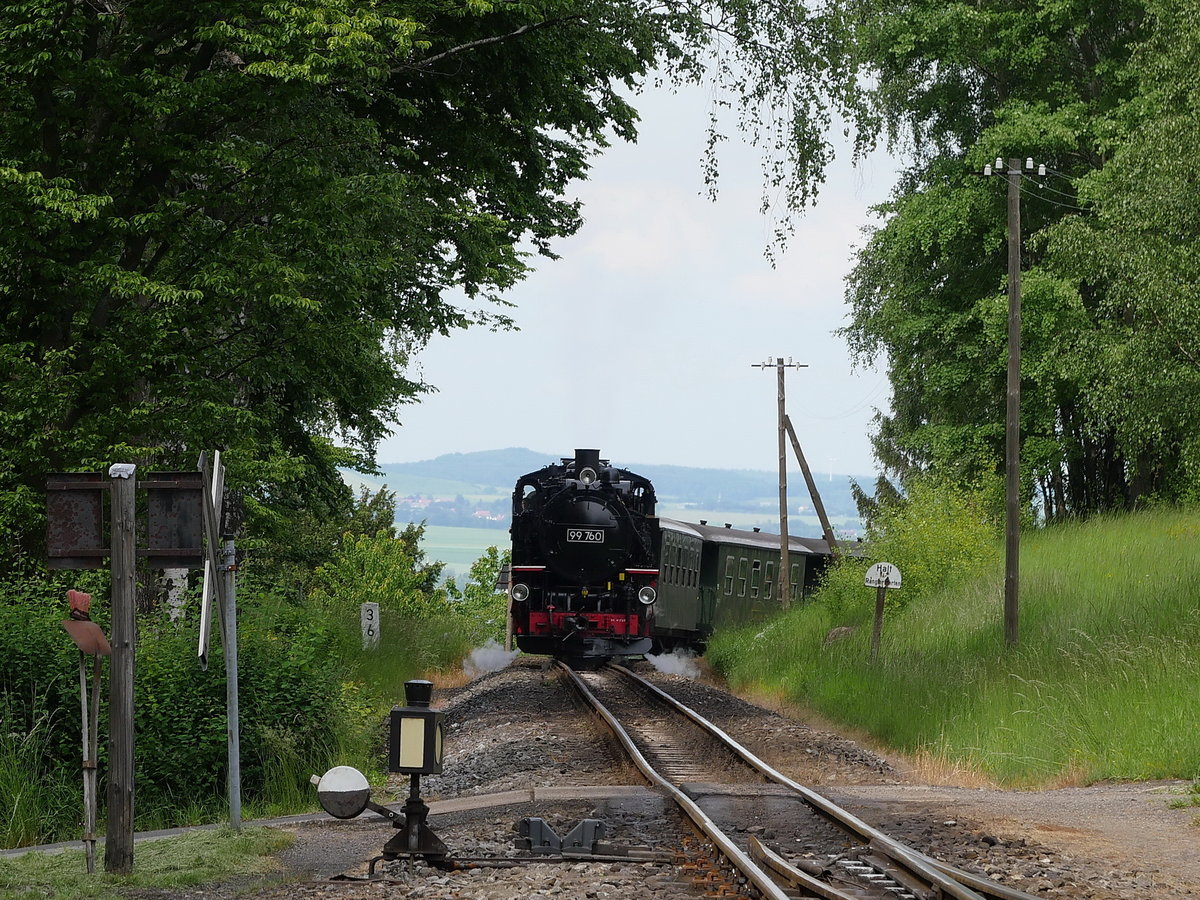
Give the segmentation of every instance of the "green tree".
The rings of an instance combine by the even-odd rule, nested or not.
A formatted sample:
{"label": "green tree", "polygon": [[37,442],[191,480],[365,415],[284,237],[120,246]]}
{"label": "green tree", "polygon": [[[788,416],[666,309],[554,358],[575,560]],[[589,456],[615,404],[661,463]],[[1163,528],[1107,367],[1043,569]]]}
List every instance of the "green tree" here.
{"label": "green tree", "polygon": [[1127,73],[1132,53],[1149,31],[1141,0],[1113,0],[1105,3],[911,2],[897,8],[871,0],[847,0],[846,9],[854,18],[859,60],[874,76],[873,107],[894,145],[906,146],[913,158],[888,203],[879,208],[886,221],[871,233],[849,282],[851,321],[843,332],[859,361],[885,356],[893,390],[891,412],[878,417],[876,452],[887,469],[902,477],[927,470],[969,485],[1001,469],[1003,457],[1006,338],[1004,181],[976,177],[996,157],[1033,157],[1056,173],[1040,184],[1026,180],[1022,201],[1023,231],[1027,234],[1024,285],[1022,433],[1025,489],[1038,489],[1047,518],[1111,508],[1137,499],[1139,462],[1093,405],[1097,336],[1112,326],[1111,310],[1075,276],[1047,265],[1041,233],[1055,223],[1085,211],[1073,179],[1102,165],[1113,140],[1123,132],[1122,113],[1133,95]]}
{"label": "green tree", "polygon": [[448,612],[446,591],[439,586],[444,566],[441,562],[427,563],[420,543],[425,526],[409,524],[398,537],[393,530],[384,530],[372,535],[347,532],[337,552],[329,562],[317,568],[313,578],[312,596],[317,603],[326,607],[336,620],[357,620],[361,603],[379,602],[382,615],[394,616],[396,620],[427,618]]}
{"label": "green tree", "polygon": [[1200,94],[1192,60],[1200,49],[1199,5],[1193,0],[1150,3],[1152,35],[1136,52],[1129,68],[1135,88],[1135,98],[1123,109],[1122,130],[1105,165],[1080,181],[1080,194],[1093,213],[1064,220],[1051,232],[1048,244],[1050,262],[1091,296],[1105,323],[1088,340],[1086,394],[1094,428],[1108,430],[1126,457],[1135,460],[1136,491],[1167,497],[1200,497],[1200,239],[1200,201],[1195,188],[1195,160],[1200,152]]}
{"label": "green tree", "polygon": [[[33,533],[45,471],[96,467],[117,459],[190,467],[199,448],[225,447],[231,482],[269,506],[285,495],[303,503],[330,491],[334,465],[368,466],[376,442],[427,387],[407,374],[407,362],[431,335],[479,323],[501,328],[510,321],[495,300],[528,272],[530,252],[551,256],[553,241],[578,229],[581,211],[566,193],[610,138],[633,139],[637,114],[626,98],[656,66],[677,82],[710,78],[724,88],[743,125],[780,152],[770,173],[792,205],[811,201],[830,148],[823,135],[831,104],[853,109],[853,79],[840,52],[838,17],[809,13],[802,2],[561,0],[396,3],[392,0],[281,0],[112,3],[69,0],[19,0],[0,7],[0,286],[4,301],[0,340],[0,511],[22,536]],[[334,453],[321,436],[336,433],[349,450]]]}
{"label": "green tree", "polygon": [[499,551],[497,547],[491,545],[472,565],[460,590],[454,579],[447,579],[446,591],[452,599],[451,608],[461,614],[477,620],[483,627],[481,631],[498,640],[503,636],[507,620],[508,596],[505,591],[498,591],[496,586],[502,570],[509,566],[511,559],[511,550]]}

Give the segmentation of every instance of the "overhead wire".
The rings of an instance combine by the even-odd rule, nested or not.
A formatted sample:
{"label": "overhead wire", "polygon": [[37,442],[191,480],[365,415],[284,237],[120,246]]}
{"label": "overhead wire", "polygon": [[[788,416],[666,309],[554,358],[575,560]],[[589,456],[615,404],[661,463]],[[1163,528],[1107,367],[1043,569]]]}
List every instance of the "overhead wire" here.
{"label": "overhead wire", "polygon": [[867,395],[853,406],[838,415],[827,416],[808,414],[804,418],[821,421],[838,421],[850,417],[870,405],[879,395],[884,387],[889,384],[886,376],[881,376]]}
{"label": "overhead wire", "polygon": [[[1034,197],[1046,203],[1063,208],[1075,210],[1083,212],[1095,212],[1095,207],[1084,207],[1055,200],[1038,192],[1022,188],[1022,195],[1028,197]],[[1061,194],[1063,192],[1055,192]],[[1062,196],[1070,196],[1064,194]]]}

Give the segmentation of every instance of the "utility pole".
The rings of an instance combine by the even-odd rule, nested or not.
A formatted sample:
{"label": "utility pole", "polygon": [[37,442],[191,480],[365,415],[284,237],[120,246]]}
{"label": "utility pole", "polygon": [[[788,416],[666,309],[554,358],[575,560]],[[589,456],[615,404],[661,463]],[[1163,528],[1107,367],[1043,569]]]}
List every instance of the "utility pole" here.
{"label": "utility pole", "polygon": [[777,357],[774,362],[769,361],[751,366],[762,369],[775,368],[777,372],[778,446],[780,529],[780,572],[777,580],[779,601],[782,608],[787,609],[790,604],[790,570],[787,507],[786,438],[787,419],[785,401],[785,368],[804,368],[808,365],[795,363],[789,357],[786,364],[783,357]]}
{"label": "utility pole", "polygon": [[[1008,353],[1006,399],[1005,456],[1006,511],[1005,534],[1004,629],[1006,646],[1016,647],[1019,641],[1019,566],[1020,490],[1019,463],[1020,443],[1021,273],[1020,185],[1023,174],[1020,159],[1010,158],[1005,166],[1001,157],[995,159],[995,174],[1005,174],[1008,183],[1007,200],[1008,332]],[[1025,169],[1031,171],[1035,167],[1031,157],[1025,161]],[[985,177],[994,173],[991,165],[984,168]],[[1045,175],[1046,169],[1044,164],[1038,166],[1038,175]]]}

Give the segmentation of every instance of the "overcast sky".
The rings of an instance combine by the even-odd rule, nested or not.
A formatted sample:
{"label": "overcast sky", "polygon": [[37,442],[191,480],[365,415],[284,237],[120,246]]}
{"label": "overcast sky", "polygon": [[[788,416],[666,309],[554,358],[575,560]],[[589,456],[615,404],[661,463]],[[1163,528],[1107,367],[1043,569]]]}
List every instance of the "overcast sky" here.
{"label": "overcast sky", "polygon": [[809,366],[787,374],[787,408],[808,459],[816,472],[867,475],[876,472],[868,437],[872,415],[889,401],[883,369],[852,371],[845,343],[832,332],[845,323],[844,280],[871,206],[886,198],[897,167],[884,155],[856,168],[839,159],[823,187],[818,204],[799,220],[787,251],[773,269],[763,255],[773,226],[759,211],[762,179],[758,151],[727,142],[721,155],[720,198],[714,203],[707,198],[701,170],[707,104],[699,91],[674,96],[662,90],[635,100],[643,116],[637,145],[615,145],[596,161],[589,181],[577,185],[586,223],[576,236],[557,245],[558,261],[538,260],[537,271],[508,295],[520,331],[495,333],[479,329],[436,339],[419,355],[412,373],[439,389],[404,411],[402,426],[378,448],[380,463],[415,461],[450,453],[523,446],[555,457],[593,446],[617,464],[642,463],[771,470],[777,466],[775,371],[751,366],[779,355]]}

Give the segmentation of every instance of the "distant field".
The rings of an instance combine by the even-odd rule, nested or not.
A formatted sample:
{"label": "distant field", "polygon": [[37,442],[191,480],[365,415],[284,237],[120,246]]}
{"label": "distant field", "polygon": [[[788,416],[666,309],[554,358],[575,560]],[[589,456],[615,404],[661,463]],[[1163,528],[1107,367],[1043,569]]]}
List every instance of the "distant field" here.
{"label": "distant field", "polygon": [[429,560],[437,560],[446,563],[446,575],[456,578],[460,583],[472,564],[491,546],[496,546],[502,551],[509,546],[510,538],[507,529],[468,528],[427,525],[422,545]]}
{"label": "distant field", "polygon": [[461,481],[413,475],[386,475],[382,477],[365,476],[360,473],[342,470],[343,479],[356,491],[361,487],[366,487],[373,492],[385,487],[400,497],[411,497],[418,496],[449,499],[460,495],[472,500],[491,501],[511,496],[511,490],[501,491],[493,487]]}

